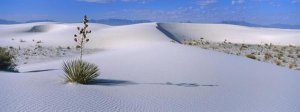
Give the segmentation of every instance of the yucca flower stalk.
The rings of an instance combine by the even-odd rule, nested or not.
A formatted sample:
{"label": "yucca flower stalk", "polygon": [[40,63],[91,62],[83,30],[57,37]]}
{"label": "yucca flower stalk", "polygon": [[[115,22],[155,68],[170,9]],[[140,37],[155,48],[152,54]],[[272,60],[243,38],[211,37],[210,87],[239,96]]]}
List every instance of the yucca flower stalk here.
{"label": "yucca flower stalk", "polygon": [[92,33],[91,32],[91,30],[86,29],[88,28],[88,24],[86,23],[88,23],[88,19],[86,15],[85,15],[82,22],[84,24],[83,27],[77,27],[77,29],[79,33],[74,35],[75,38],[74,39],[75,43],[76,41],[80,49],[80,60],[82,60],[83,52],[84,45],[88,42],[89,42],[88,34]]}

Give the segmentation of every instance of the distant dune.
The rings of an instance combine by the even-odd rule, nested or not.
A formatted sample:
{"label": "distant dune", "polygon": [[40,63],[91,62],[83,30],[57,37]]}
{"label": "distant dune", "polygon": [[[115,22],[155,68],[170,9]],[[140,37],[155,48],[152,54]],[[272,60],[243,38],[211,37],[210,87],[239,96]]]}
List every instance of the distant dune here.
{"label": "distant dune", "polygon": [[287,29],[300,29],[300,25],[294,25],[282,24],[278,24],[262,25],[250,23],[243,21],[223,21],[219,23],[223,24],[227,24],[238,25],[244,26],[255,27],[272,28],[276,28]]}
{"label": "distant dune", "polygon": [[281,45],[290,45],[288,44],[296,45],[300,45],[300,30],[294,29],[295,30],[289,29],[266,28],[247,27],[235,25],[221,24],[203,24],[183,23],[159,23],[158,26],[164,29],[175,37],[172,37],[178,39],[176,40],[182,41],[185,39],[197,39],[204,38],[208,40],[218,42],[222,42],[226,40],[230,42],[237,43],[258,44],[271,43]]}
{"label": "distant dune", "polygon": [[120,25],[128,25],[132,24],[145,23],[149,23],[153,21],[145,20],[136,20],[120,19],[101,19],[97,20],[93,19],[89,21],[92,23],[97,23],[111,25],[115,26]]}

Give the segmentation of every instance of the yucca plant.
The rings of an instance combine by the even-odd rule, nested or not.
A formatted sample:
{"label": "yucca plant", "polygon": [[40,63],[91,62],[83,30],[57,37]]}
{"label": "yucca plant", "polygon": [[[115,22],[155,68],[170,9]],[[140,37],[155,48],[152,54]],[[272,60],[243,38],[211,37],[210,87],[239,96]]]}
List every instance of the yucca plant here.
{"label": "yucca plant", "polygon": [[80,58],[75,60],[68,61],[63,63],[63,69],[65,73],[66,81],[69,82],[73,82],[82,84],[86,84],[93,80],[95,78],[99,76],[99,74],[97,73],[99,70],[97,66],[97,65],[86,62],[82,60],[83,52],[83,48],[85,43],[89,42],[88,36],[86,35],[92,32],[89,30],[87,30],[88,24],[87,16],[84,16],[83,22],[84,26],[82,28],[78,27],[77,28],[77,29],[79,32],[77,36],[75,33],[74,38],[75,36],[74,41],[77,42],[78,45],[80,49]]}
{"label": "yucca plant", "polygon": [[5,48],[0,47],[0,70],[15,71],[15,68],[16,64],[14,62],[15,56],[11,53]]}
{"label": "yucca plant", "polygon": [[98,71],[98,67],[96,65],[83,61],[79,59],[75,60],[73,60],[65,62],[63,65],[63,69],[65,73],[66,80],[67,82],[71,82],[83,84],[86,84],[93,80],[95,78],[99,76]]}

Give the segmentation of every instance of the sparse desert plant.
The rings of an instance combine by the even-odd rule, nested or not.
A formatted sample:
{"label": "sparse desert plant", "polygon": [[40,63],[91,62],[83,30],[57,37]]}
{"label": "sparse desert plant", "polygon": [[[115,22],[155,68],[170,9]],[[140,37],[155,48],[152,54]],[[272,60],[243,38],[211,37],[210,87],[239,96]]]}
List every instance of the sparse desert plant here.
{"label": "sparse desert plant", "polygon": [[239,50],[241,51],[247,49],[248,47],[244,44],[242,44]]}
{"label": "sparse desert plant", "polygon": [[278,59],[279,58],[284,56],[284,53],[283,52],[279,52],[277,55]]}
{"label": "sparse desert plant", "polygon": [[79,32],[79,35],[74,34],[75,39],[73,40],[78,44],[76,47],[80,48],[80,59],[68,61],[63,63],[63,69],[65,73],[66,81],[69,82],[74,82],[82,84],[86,84],[88,83],[98,76],[100,75],[97,73],[99,70],[97,66],[97,65],[86,62],[82,60],[83,52],[83,50],[85,43],[89,42],[89,39],[87,38],[87,34],[91,33],[91,30],[88,31],[87,29],[88,25],[87,26],[88,19],[87,21],[87,16],[84,16],[83,22],[84,26],[82,28],[78,27],[77,28]]}
{"label": "sparse desert plant", "polygon": [[282,62],[285,63],[287,62],[286,59],[282,59]]}
{"label": "sparse desert plant", "polygon": [[175,40],[171,40],[172,43],[176,43],[176,41]]}
{"label": "sparse desert plant", "polygon": [[79,46],[80,50],[80,59],[82,59],[83,51],[83,50],[85,43],[89,42],[88,35],[89,34],[91,33],[91,30],[87,30],[88,26],[87,22],[88,24],[88,21],[87,16],[84,16],[83,23],[83,27],[81,28],[82,27],[77,27],[77,29],[79,32],[79,33],[74,35],[75,38],[74,39],[75,43],[76,41],[78,45],[76,46],[77,49],[77,46]]}
{"label": "sparse desert plant", "polygon": [[296,49],[296,53],[299,53],[300,51],[300,47],[297,47]]}
{"label": "sparse desert plant", "polygon": [[210,42],[206,41],[205,44],[210,44]]}
{"label": "sparse desert plant", "polygon": [[5,48],[0,47],[0,70],[3,70],[14,71],[15,69],[16,64],[14,62],[15,56],[11,53]]}
{"label": "sparse desert plant", "polygon": [[247,56],[245,57],[252,59],[256,59],[256,57],[252,54],[248,54],[244,56]]}
{"label": "sparse desert plant", "polygon": [[271,51],[275,52],[279,52],[281,51],[277,48],[275,48]]}
{"label": "sparse desert plant", "polygon": [[38,43],[42,43],[42,41],[40,40],[38,41],[36,42]]}
{"label": "sparse desert plant", "polygon": [[289,54],[286,56],[290,58],[295,58],[293,55]]}
{"label": "sparse desert plant", "polygon": [[65,73],[66,80],[67,82],[71,82],[83,84],[86,84],[93,80],[95,78],[99,76],[98,71],[98,67],[96,65],[86,62],[83,61],[79,59],[80,60],[74,60],[68,61],[63,64],[63,69]]}
{"label": "sparse desert plant", "polygon": [[279,66],[283,65],[281,64],[283,63],[279,60],[275,60],[275,64]]}
{"label": "sparse desert plant", "polygon": [[288,66],[290,69],[291,69],[297,66],[296,62],[294,61],[293,61],[289,63]]}
{"label": "sparse desert plant", "polygon": [[287,50],[288,54],[293,54],[293,53],[292,49],[289,49]]}
{"label": "sparse desert plant", "polygon": [[20,41],[21,43],[26,42],[26,41],[21,39]]}
{"label": "sparse desert plant", "polygon": [[197,42],[194,40],[190,40],[186,42],[188,42],[188,45],[192,45],[193,46],[197,45]]}

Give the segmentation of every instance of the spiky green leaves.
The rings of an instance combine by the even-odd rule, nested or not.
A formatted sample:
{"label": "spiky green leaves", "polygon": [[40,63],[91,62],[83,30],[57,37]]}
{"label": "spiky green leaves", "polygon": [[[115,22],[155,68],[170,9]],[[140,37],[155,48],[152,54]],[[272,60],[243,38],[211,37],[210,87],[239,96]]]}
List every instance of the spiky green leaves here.
{"label": "spiky green leaves", "polygon": [[67,82],[71,82],[83,84],[86,84],[93,80],[95,78],[99,76],[98,72],[99,70],[97,66],[97,65],[92,64],[87,62],[85,62],[81,60],[72,60],[70,61],[64,62],[63,67],[63,69],[65,73],[66,80]]}

